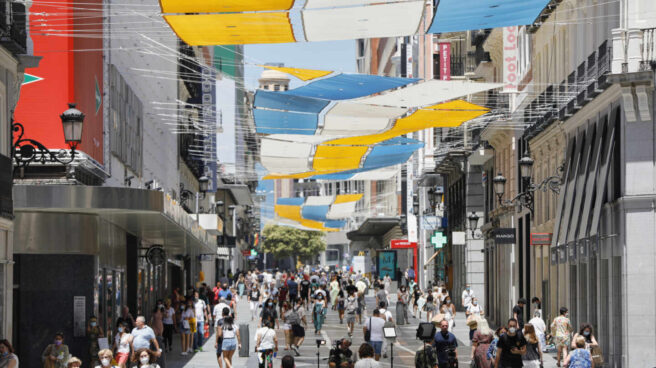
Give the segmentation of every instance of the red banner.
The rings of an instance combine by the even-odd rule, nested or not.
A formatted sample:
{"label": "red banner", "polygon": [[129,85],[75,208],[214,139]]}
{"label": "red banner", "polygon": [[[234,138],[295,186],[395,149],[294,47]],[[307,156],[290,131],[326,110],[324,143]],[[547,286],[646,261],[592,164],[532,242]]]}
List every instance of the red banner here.
{"label": "red banner", "polygon": [[440,80],[450,80],[451,74],[450,68],[451,46],[449,42],[440,42],[439,44],[440,70]]}
{"label": "red banner", "polygon": [[418,261],[418,257],[417,242],[411,242],[405,239],[394,239],[390,241],[390,249],[409,249],[413,250],[413,265],[415,272],[415,283],[418,278],[418,272],[419,272],[417,263]]}

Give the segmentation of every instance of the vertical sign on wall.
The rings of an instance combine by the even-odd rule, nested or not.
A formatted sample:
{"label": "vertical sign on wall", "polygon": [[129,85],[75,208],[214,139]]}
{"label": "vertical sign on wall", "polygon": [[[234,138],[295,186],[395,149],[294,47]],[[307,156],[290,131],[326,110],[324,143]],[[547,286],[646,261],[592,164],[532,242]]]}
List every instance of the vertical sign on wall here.
{"label": "vertical sign on wall", "polygon": [[413,55],[413,48],[414,36],[410,36],[407,43],[406,44],[406,77],[408,78],[412,78],[414,77],[413,72],[413,60],[414,62]]}
{"label": "vertical sign on wall", "polygon": [[79,337],[86,336],[86,296],[74,296],[73,301],[73,312],[74,316],[73,320],[74,324],[74,337]]}
{"label": "vertical sign on wall", "polygon": [[440,70],[440,80],[451,80],[450,69],[451,45],[449,42],[448,42],[440,42],[439,45]]}
{"label": "vertical sign on wall", "polygon": [[517,36],[518,34],[518,26],[503,27],[503,72],[504,92],[517,92],[518,80],[518,46]]}
{"label": "vertical sign on wall", "polygon": [[396,251],[377,251],[377,263],[378,277],[382,278],[388,274],[393,281],[397,281],[396,273],[397,265],[397,256]]}

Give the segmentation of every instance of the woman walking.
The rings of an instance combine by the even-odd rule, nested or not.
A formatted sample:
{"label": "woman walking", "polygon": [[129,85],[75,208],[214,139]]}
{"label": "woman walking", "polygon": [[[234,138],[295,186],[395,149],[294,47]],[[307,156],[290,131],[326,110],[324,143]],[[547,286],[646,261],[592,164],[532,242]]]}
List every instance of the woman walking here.
{"label": "woman walking", "polygon": [[135,358],[134,363],[137,364],[133,367],[144,368],[160,368],[160,366],[156,363],[157,359],[154,352],[149,349],[138,349],[135,353]]}
{"label": "woman walking", "polygon": [[282,327],[285,337],[285,346],[284,350],[288,350],[291,348],[292,340],[291,322],[297,322],[295,321],[289,321],[293,318],[290,317],[291,313],[291,310],[287,302],[283,302],[282,304],[281,317],[283,322]]}
{"label": "woman walking", "polygon": [[130,341],[132,336],[128,330],[127,323],[122,321],[119,325],[117,334],[115,335],[115,339],[113,349],[116,355],[116,359],[118,364],[120,368],[126,368],[127,363],[130,355]]}
{"label": "woman walking", "polygon": [[333,310],[337,310],[337,305],[336,303],[339,292],[339,282],[337,279],[336,275],[332,275],[332,280],[329,285],[330,287],[330,303]]}
{"label": "woman walking", "polygon": [[240,274],[238,279],[237,282],[238,294],[240,298],[244,295],[244,293],[246,286],[245,279],[243,274]]}
{"label": "woman walking", "polygon": [[542,366],[543,362],[542,352],[540,348],[539,340],[536,334],[534,326],[528,323],[524,327],[524,337],[527,339],[526,352],[522,357],[523,366],[531,368],[539,368]]}
{"label": "woman walking", "polygon": [[408,308],[409,300],[410,296],[405,286],[401,286],[399,290],[397,303],[396,306],[397,324],[409,324],[408,313]]}
{"label": "woman walking", "polygon": [[15,354],[12,346],[8,340],[4,339],[0,341],[0,368],[19,368],[19,362],[18,358]]}
{"label": "woman walking", "polygon": [[173,332],[175,328],[175,316],[176,316],[174,308],[171,305],[170,298],[165,301],[164,315],[162,320],[164,329],[163,333],[164,343],[164,351],[171,351],[172,347]]}
{"label": "woman walking", "polygon": [[[440,312],[444,315],[444,319],[448,321],[448,328],[449,332],[453,332],[452,331],[454,324],[456,312],[455,305],[451,302],[451,298],[447,296],[442,304],[440,308]],[[473,332],[474,331],[470,330],[470,342],[473,337]]]}
{"label": "woman walking", "polygon": [[338,315],[340,320],[340,324],[343,324],[344,315],[345,311],[345,303],[346,299],[345,294],[345,289],[340,287],[338,292],[337,299],[337,305]]}
{"label": "woman walking", "polygon": [[576,348],[575,343],[576,339],[580,336],[584,338],[586,344],[585,348],[590,351],[592,347],[598,346],[597,341],[593,334],[593,327],[589,324],[585,323],[581,325],[579,332],[578,331],[573,337],[573,341],[571,346],[572,350]]}
{"label": "woman walking", "polygon": [[322,294],[317,294],[317,296],[313,308],[313,320],[315,328],[315,334],[319,334],[323,325],[325,319],[326,311],[326,304],[324,298]]}
{"label": "woman walking", "polygon": [[251,321],[258,317],[258,309],[260,305],[262,295],[261,294],[258,283],[254,282],[249,293],[248,298],[251,314]]}
{"label": "woman walking", "polygon": [[565,307],[561,307],[559,316],[555,318],[550,327],[553,335],[553,339],[557,350],[557,366],[560,366],[561,359],[563,359],[567,356],[568,348],[570,341],[570,335],[572,331],[572,327],[570,321],[567,316],[569,310]]}
{"label": "woman walking", "polygon": [[100,365],[99,365],[94,368],[113,368],[116,366],[112,366],[111,363],[113,359],[113,355],[111,350],[107,349],[103,349],[98,352],[98,358],[100,362]]}
{"label": "woman walking", "polygon": [[188,355],[188,353],[192,351],[193,336],[192,335],[192,324],[195,324],[195,314],[194,309],[192,305],[192,301],[190,299],[186,304],[185,309],[181,317],[181,336],[182,344],[181,355]]}
{"label": "woman walking", "polygon": [[42,354],[43,368],[65,368],[70,357],[69,352],[68,346],[63,343],[64,339],[64,334],[60,332],[55,334],[54,343],[48,345]]}
{"label": "woman walking", "polygon": [[427,318],[427,322],[431,322],[431,318],[432,318],[436,308],[434,303],[434,299],[432,295],[429,292],[424,305],[424,311],[426,312]]}
{"label": "woman walking", "polygon": [[489,327],[487,320],[481,319],[478,324],[472,339],[472,346],[471,359],[475,367],[480,368],[492,368],[492,361],[487,358],[487,352],[491,343],[494,339],[494,335],[492,330]]}
{"label": "woman walking", "polygon": [[224,363],[224,368],[232,368],[232,358],[237,348],[241,349],[241,344],[239,332],[238,327],[234,323],[234,318],[230,316],[225,317],[222,325],[218,329],[218,333],[221,338],[222,336],[222,351]]}

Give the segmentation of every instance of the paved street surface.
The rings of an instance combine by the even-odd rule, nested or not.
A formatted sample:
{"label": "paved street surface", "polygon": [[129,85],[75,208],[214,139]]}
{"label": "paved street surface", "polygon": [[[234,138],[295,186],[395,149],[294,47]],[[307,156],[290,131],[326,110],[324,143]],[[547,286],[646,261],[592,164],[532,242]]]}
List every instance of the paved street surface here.
{"label": "paved street surface", "polygon": [[[328,367],[327,361],[330,347],[333,341],[346,336],[347,332],[346,325],[339,323],[339,319],[336,311],[329,310],[324,327],[320,335],[316,335],[310,319],[307,326],[305,343],[299,349],[301,356],[295,357],[296,367],[317,367],[317,357],[316,338],[322,338],[326,340],[327,344],[319,349],[320,357],[320,367]],[[218,367],[214,346],[214,335],[204,344],[204,351],[188,356],[179,355],[180,335],[174,335],[174,350],[167,354],[166,368],[195,368]],[[421,342],[415,338],[416,330],[419,320],[410,317],[410,324],[397,326],[398,339],[393,348],[393,363],[395,367],[404,368],[414,367],[414,361],[415,351],[420,348]],[[257,326],[256,321],[251,322],[247,301],[243,299],[238,303],[237,318],[239,324],[249,324],[250,357],[239,357],[237,351],[233,358],[233,367],[238,368],[246,367],[251,368],[257,367],[257,359],[253,351],[254,347],[254,336]],[[458,354],[461,367],[469,367],[470,363],[471,346],[468,337],[468,328],[465,323],[464,313],[458,313],[456,317],[456,325],[454,331],[459,343]],[[288,352],[284,350],[284,331],[278,330],[279,351],[273,367],[280,367],[280,358],[288,353],[293,355],[292,351]],[[356,325],[353,340],[352,350],[356,353],[358,348],[364,341],[362,327]],[[545,354],[545,367],[556,367],[555,354]],[[373,310],[375,300],[374,296],[367,296],[367,313]],[[388,359],[381,359],[382,366],[391,367],[390,360],[391,347],[388,347]],[[394,303],[389,310],[395,311]]]}

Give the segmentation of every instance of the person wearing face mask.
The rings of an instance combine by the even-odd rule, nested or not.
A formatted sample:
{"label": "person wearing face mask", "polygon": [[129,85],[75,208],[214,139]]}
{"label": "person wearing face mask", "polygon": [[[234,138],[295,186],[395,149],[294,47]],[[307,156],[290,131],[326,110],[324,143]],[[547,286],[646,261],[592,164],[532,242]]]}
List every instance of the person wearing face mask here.
{"label": "person wearing face mask", "polygon": [[116,354],[116,359],[118,364],[120,368],[125,368],[129,358],[130,352],[130,346],[131,334],[129,333],[127,323],[124,322],[119,325],[117,334],[115,335],[115,339],[113,348]]}
{"label": "person wearing face mask", "polygon": [[565,307],[560,307],[560,315],[554,319],[550,327],[553,338],[553,340],[557,350],[557,366],[560,366],[561,359],[565,359],[567,355],[570,342],[570,336],[573,329],[572,328],[568,315],[568,309]]}
{"label": "person wearing face mask", "polygon": [[448,328],[449,332],[452,332],[454,324],[456,314],[456,310],[455,306],[452,302],[450,296],[447,296],[444,301],[440,307],[440,313],[444,314],[444,318],[448,323]]}
{"label": "person wearing face mask", "polygon": [[147,348],[143,348],[137,350],[134,355],[133,362],[136,363],[135,367],[144,368],[160,368],[160,366],[155,363],[157,359],[156,353]]}
{"label": "person wearing face mask", "polygon": [[495,363],[495,368],[509,368],[522,367],[523,365],[522,357],[526,352],[526,348],[527,342],[518,326],[518,321],[513,318],[508,320],[507,333],[500,336],[497,345],[497,351]]}
{"label": "person wearing face mask", "polygon": [[585,341],[585,349],[589,350],[593,347],[599,346],[598,345],[597,341],[593,334],[593,327],[589,324],[585,323],[581,325],[579,332],[573,335],[571,347],[572,350],[577,348],[575,342],[578,336],[582,336]]}
{"label": "person wearing face mask", "polygon": [[172,348],[172,344],[173,332],[175,324],[175,309],[171,305],[170,299],[167,299],[165,304],[163,318],[162,320],[164,329],[163,332],[163,340],[164,350],[170,352]]}
{"label": "person wearing face mask", "polygon": [[454,361],[457,361],[457,340],[454,334],[448,331],[449,325],[445,319],[440,322],[440,331],[435,334],[434,340],[433,344],[437,354],[439,368],[447,368],[453,366],[450,364]]}
{"label": "person wearing face mask", "polygon": [[461,300],[462,305],[465,310],[469,307],[472,301],[475,297],[475,293],[474,292],[469,284],[466,284],[465,289],[462,293]]}
{"label": "person wearing face mask", "polygon": [[19,368],[19,362],[18,358],[14,353],[13,347],[8,340],[4,339],[0,341],[0,368]]}
{"label": "person wearing face mask", "polygon": [[312,310],[313,320],[315,328],[315,334],[319,334],[322,328],[323,324],[325,320],[326,312],[327,310],[326,303],[322,294],[318,294],[314,303],[313,309]]}
{"label": "person wearing face mask", "polygon": [[[471,319],[475,321],[478,321],[484,317],[484,313],[481,307],[478,303],[477,297],[471,299],[471,303],[467,309],[466,313],[468,320]],[[471,341],[475,332],[477,328],[477,324],[472,323],[468,323],[470,330],[469,336]]]}
{"label": "person wearing face mask", "polygon": [[272,299],[268,298],[265,303],[260,314],[260,321],[259,325],[260,327],[264,326],[266,321],[269,320],[273,321],[279,329],[278,314]]}
{"label": "person wearing face mask", "polygon": [[98,357],[100,362],[101,363],[94,368],[113,368],[117,367],[111,364],[113,357],[112,351],[108,349],[103,349],[98,352]]}
{"label": "person wearing face mask", "polygon": [[191,329],[191,324],[194,323],[195,318],[195,314],[192,302],[190,299],[186,304],[185,309],[181,316],[181,325],[182,329],[181,334],[182,344],[181,355],[188,355],[192,350],[193,337]]}
{"label": "person wearing face mask", "polygon": [[401,286],[397,295],[398,301],[397,299],[396,309],[397,323],[400,325],[405,324],[409,324],[408,313],[408,306],[410,298],[410,293],[406,290],[406,286]]}
{"label": "person wearing face mask", "polygon": [[99,349],[98,339],[104,337],[103,330],[98,324],[96,316],[91,316],[88,323],[86,332],[90,342],[89,347],[89,353],[91,357],[91,365],[98,364],[97,356]]}
{"label": "person wearing face mask", "polygon": [[64,339],[64,334],[60,332],[55,334],[54,342],[46,347],[42,354],[43,368],[65,368],[70,357],[68,346],[63,343]]}

